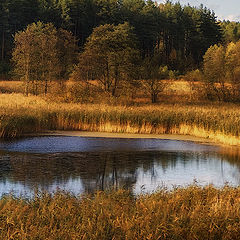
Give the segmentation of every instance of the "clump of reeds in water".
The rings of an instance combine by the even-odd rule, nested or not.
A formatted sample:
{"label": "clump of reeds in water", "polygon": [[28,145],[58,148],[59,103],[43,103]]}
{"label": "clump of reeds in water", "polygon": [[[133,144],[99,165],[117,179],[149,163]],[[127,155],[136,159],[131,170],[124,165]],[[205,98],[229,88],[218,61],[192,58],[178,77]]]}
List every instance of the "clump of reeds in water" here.
{"label": "clump of reeds in water", "polygon": [[44,194],[36,195],[33,199],[27,200],[11,197],[3,197],[0,201],[0,239],[45,239],[94,239],[127,239],[131,240],[140,239],[192,239],[230,239],[235,240],[240,238],[240,188],[225,187],[222,189],[216,189],[212,187],[207,187],[201,188],[197,186],[191,186],[185,189],[176,189],[170,192],[164,190],[151,194],[137,196],[133,196],[130,192],[123,190],[112,192],[98,192],[93,195],[84,195],[80,197],[74,197],[69,194],[59,192],[54,195]]}
{"label": "clump of reeds in water", "polygon": [[118,106],[83,104],[59,103],[49,102],[39,97],[25,97],[20,94],[2,94],[0,97],[0,137],[15,137],[20,136],[25,133],[34,133],[49,130],[75,130],[94,131],[132,133],[167,134],[179,134],[190,135],[212,139],[218,142],[236,145],[240,144],[240,139],[239,135],[240,127],[240,107],[233,105],[224,105],[220,106],[216,105],[186,105],[182,106],[177,104],[173,105],[168,104],[137,106],[130,107]]}

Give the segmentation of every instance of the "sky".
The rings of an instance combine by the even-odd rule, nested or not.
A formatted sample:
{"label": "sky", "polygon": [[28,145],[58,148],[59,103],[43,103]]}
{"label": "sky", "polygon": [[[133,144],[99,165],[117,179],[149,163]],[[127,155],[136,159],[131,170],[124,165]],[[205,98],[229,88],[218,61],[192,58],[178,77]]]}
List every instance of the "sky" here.
{"label": "sky", "polygon": [[[172,0],[172,2],[179,2],[183,5],[187,5],[188,3],[192,6],[198,6],[201,4],[214,11],[218,19],[221,20],[240,21],[240,0]],[[158,0],[157,2],[162,3],[160,2],[165,2],[165,0]]]}

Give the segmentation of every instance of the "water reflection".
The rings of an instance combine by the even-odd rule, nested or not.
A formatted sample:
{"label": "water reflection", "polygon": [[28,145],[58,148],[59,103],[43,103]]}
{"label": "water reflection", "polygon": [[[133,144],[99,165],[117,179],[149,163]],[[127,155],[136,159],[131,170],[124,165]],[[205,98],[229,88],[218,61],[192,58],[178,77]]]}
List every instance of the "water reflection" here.
{"label": "water reflection", "polygon": [[[217,186],[223,186],[226,182],[235,186],[240,185],[240,158],[239,150],[234,148],[228,149],[219,147],[179,141],[148,139],[110,139],[50,137],[46,138],[35,138],[27,139],[11,142],[2,142],[0,146],[2,150],[0,153],[0,195],[11,192],[17,195],[22,194],[29,197],[33,192],[34,188],[38,188],[52,192],[59,188],[78,194],[85,192],[93,192],[97,189],[102,190],[110,188],[126,188],[135,193],[155,191],[160,186],[165,186],[169,188],[176,186],[185,186],[192,183],[197,180],[199,184],[207,184],[212,183]],[[52,141],[51,145],[46,144],[46,139],[48,144]],[[66,151],[70,148],[70,152]]]}

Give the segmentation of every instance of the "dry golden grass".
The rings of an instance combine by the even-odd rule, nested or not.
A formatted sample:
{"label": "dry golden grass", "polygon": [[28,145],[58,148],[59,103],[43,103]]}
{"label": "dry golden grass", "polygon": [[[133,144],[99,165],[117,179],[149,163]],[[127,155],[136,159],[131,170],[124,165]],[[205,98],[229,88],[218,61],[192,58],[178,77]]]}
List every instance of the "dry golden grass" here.
{"label": "dry golden grass", "polygon": [[239,134],[240,128],[240,107],[235,105],[204,105],[200,106],[196,105],[164,104],[126,107],[122,106],[112,106],[101,104],[88,104],[56,103],[37,96],[26,97],[21,94],[0,94],[0,137],[15,137],[20,136],[25,133],[32,133],[41,132],[47,130],[72,130],[95,131],[127,133],[166,134],[181,134],[207,138],[212,139],[217,142],[233,145],[240,145],[240,140]]}
{"label": "dry golden grass", "polygon": [[183,94],[191,94],[191,88],[189,82],[182,80],[175,81],[177,80],[173,81],[167,87],[164,91],[164,93],[170,93],[174,94],[175,93],[180,95]]}
{"label": "dry golden grass", "polygon": [[0,93],[23,93],[24,91],[24,86],[23,82],[19,81],[0,81]]}
{"label": "dry golden grass", "polygon": [[[176,96],[174,97],[179,97],[185,96],[185,98],[189,98],[190,95],[193,94],[191,87],[188,81],[182,80],[165,80],[169,83],[168,85],[164,90],[162,94],[164,99],[167,96],[171,97]],[[24,93],[25,87],[24,82],[20,81],[0,81],[0,93]],[[55,95],[54,97],[56,97],[57,93],[62,92],[61,86],[62,86],[59,81],[53,81],[49,83],[49,93]],[[146,94],[144,90],[139,89],[136,94],[137,101],[148,103],[150,100],[150,96],[146,96]],[[62,82],[65,88],[64,91],[64,95],[68,95],[70,89],[76,87],[77,83],[70,79],[70,80]],[[98,86],[98,82],[94,80],[95,81],[90,81],[91,86]]]}
{"label": "dry golden grass", "polygon": [[75,197],[65,193],[57,193],[51,197],[49,194],[37,195],[32,200],[17,199],[13,197],[4,197],[0,202],[0,240],[11,239],[17,240],[20,239],[47,239],[51,240],[92,239],[100,240],[109,239],[127,239],[131,240],[140,239],[172,239],[181,240],[196,239],[200,240],[213,239],[229,239],[236,240],[240,238],[240,188],[235,188],[225,187],[220,190],[210,187],[201,188],[196,186],[191,186],[185,189],[176,189],[171,192],[167,192],[164,190],[151,194],[134,197],[129,192],[122,190],[115,192],[98,192],[94,195],[87,195],[79,197]]}

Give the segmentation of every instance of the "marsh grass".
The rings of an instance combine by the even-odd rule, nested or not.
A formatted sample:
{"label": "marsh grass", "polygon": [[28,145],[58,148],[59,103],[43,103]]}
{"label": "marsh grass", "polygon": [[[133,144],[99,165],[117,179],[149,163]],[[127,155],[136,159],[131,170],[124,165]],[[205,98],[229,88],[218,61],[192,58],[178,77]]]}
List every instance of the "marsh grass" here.
{"label": "marsh grass", "polygon": [[26,97],[21,94],[0,94],[0,138],[11,138],[20,136],[26,133],[35,133],[50,130],[70,130],[95,131],[125,133],[169,134],[179,134],[190,135],[212,139],[217,142],[234,145],[240,145],[240,127],[240,106],[226,104],[221,106],[215,105],[191,105],[169,104],[136,106],[113,106],[101,104],[85,104],[63,103],[58,103],[39,97],[34,96]]}
{"label": "marsh grass", "polygon": [[195,186],[190,186],[185,189],[176,189],[170,192],[162,190],[152,194],[142,195],[135,197],[130,192],[123,190],[108,192],[98,192],[93,195],[83,195],[79,197],[71,196],[70,194],[59,192],[53,195],[46,194],[37,194],[33,199],[27,200],[16,198],[9,196],[3,197],[0,201],[0,239],[29,239],[56,239],[60,240],[73,239],[134,239],[174,239],[178,240],[185,239],[217,239],[239,239],[240,235],[240,188],[225,187],[219,190],[210,186],[202,188]]}
{"label": "marsh grass", "polygon": [[0,79],[0,93],[24,93],[24,83],[20,81],[11,81],[13,80],[5,81],[1,81]]}

